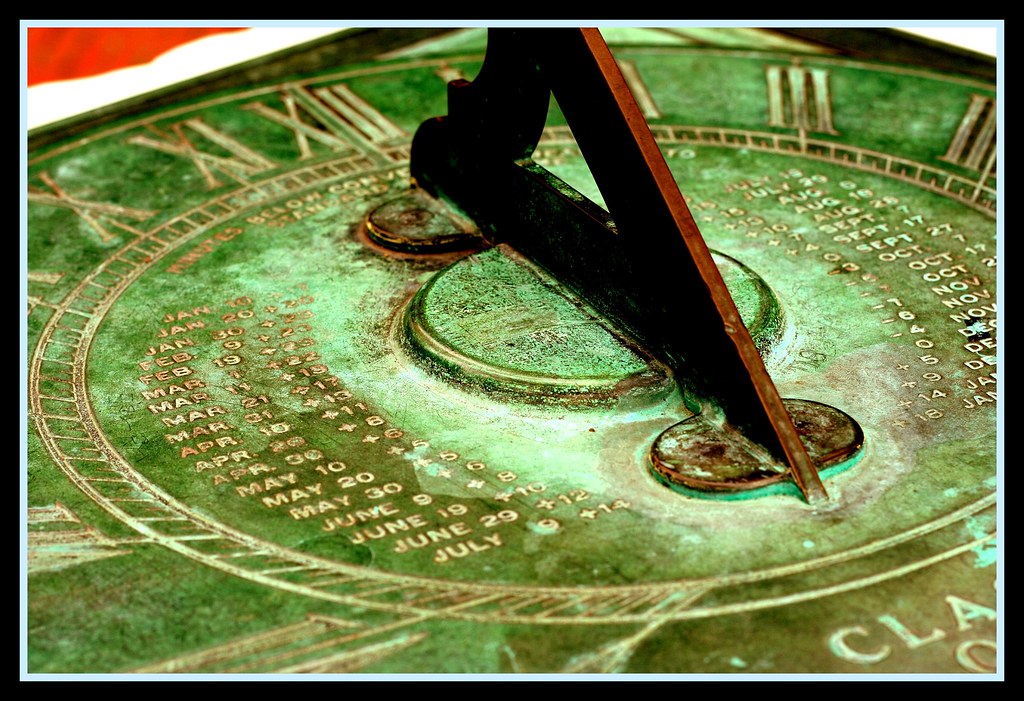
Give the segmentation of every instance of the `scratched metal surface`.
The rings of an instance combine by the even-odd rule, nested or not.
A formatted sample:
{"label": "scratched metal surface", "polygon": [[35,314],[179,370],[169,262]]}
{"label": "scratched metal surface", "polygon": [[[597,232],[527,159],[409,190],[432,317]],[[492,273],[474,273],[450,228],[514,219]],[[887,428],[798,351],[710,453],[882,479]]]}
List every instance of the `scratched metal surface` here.
{"label": "scratched metal surface", "polygon": [[[831,502],[815,509],[787,492],[715,498],[669,490],[651,474],[649,452],[659,434],[692,414],[662,371],[526,264],[495,249],[466,258],[382,253],[363,233],[366,213],[408,189],[408,142],[420,121],[445,112],[445,79],[473,75],[482,57],[483,33],[466,32],[416,46],[402,55],[190,99],[42,147],[29,156],[28,445],[28,668],[29,672],[336,673],[991,673],[995,669],[996,349],[995,191],[986,122],[996,90],[982,80],[827,56],[767,34],[624,32],[610,38],[710,246],[735,261],[731,283],[782,396],[822,402],[850,414],[865,431],[865,448],[852,465],[825,480]],[[537,159],[600,202],[564,122],[554,107]],[[437,329],[443,351],[426,347],[410,327],[409,308]],[[562,392],[596,378],[609,392]],[[426,301],[416,294],[459,288]]]}

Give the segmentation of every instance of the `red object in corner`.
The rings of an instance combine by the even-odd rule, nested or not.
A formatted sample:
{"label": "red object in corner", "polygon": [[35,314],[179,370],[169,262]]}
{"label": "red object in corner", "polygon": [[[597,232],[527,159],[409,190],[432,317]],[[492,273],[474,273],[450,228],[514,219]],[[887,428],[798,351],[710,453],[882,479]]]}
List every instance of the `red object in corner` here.
{"label": "red object in corner", "polygon": [[161,54],[179,45],[212,34],[239,31],[243,28],[200,28],[178,27],[147,28],[53,28],[31,27],[27,29],[27,77],[29,86],[45,82],[86,77],[129,66],[148,63]]}

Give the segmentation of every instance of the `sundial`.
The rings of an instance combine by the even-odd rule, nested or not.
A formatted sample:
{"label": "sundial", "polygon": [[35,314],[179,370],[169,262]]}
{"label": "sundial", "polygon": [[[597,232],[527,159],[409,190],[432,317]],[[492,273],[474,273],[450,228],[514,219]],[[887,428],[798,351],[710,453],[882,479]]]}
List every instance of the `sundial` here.
{"label": "sundial", "polygon": [[997,374],[996,93],[994,63],[885,33],[692,29],[586,30],[360,30],[30,134],[28,184],[27,660],[29,673],[203,674],[610,673],[793,674],[996,673]]}

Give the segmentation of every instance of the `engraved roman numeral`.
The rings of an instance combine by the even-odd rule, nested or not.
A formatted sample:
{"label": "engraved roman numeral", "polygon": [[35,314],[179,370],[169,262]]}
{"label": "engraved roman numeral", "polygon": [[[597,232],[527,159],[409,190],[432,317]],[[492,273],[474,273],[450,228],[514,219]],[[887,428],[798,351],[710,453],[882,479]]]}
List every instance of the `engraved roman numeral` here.
{"label": "engraved roman numeral", "polygon": [[251,111],[261,116],[286,127],[293,131],[300,153],[300,160],[309,158],[314,155],[310,145],[310,138],[334,150],[343,152],[352,149],[351,144],[343,139],[338,135],[320,127],[309,124],[301,120],[299,113],[299,102],[294,94],[290,92],[283,92],[280,97],[285,106],[287,113],[283,114],[259,102],[246,105],[242,108]]}
{"label": "engraved roman numeral", "polygon": [[618,61],[618,66],[642,113],[647,119],[660,118],[662,115],[647,86],[643,81],[635,64],[629,61]]}
{"label": "engraved roman numeral", "polygon": [[32,282],[52,285],[57,283],[63,277],[64,273],[62,272],[49,272],[27,271],[26,276],[28,282]]}
{"label": "engraved roman numeral", "polygon": [[[248,104],[244,108],[290,129],[294,132],[301,159],[313,157],[310,140],[315,141],[335,151],[346,151],[358,145],[384,152],[408,135],[374,107],[357,95],[345,83],[326,87],[313,89],[297,86],[290,87],[280,95],[286,111],[281,112],[259,102]],[[301,113],[305,113],[314,123],[302,119]]]}
{"label": "engraved roman numeral", "polygon": [[31,525],[55,522],[67,522],[80,523],[80,520],[69,508],[58,502],[47,506],[37,507],[28,507],[28,511],[27,524]]}
{"label": "engraved roman numeral", "polygon": [[30,185],[28,192],[28,201],[40,204],[56,206],[70,209],[90,225],[99,235],[102,241],[106,242],[115,238],[116,234],[110,232],[104,224],[114,226],[137,235],[142,235],[140,231],[114,218],[119,217],[143,221],[153,216],[156,211],[144,210],[103,202],[91,202],[69,195],[58,185],[48,173],[44,172],[39,175],[40,180],[48,187],[49,191]]}
{"label": "engraved roman numeral", "polygon": [[454,80],[467,78],[461,69],[444,64],[442,64],[435,72],[436,75],[443,80],[446,84]]}
{"label": "engraved roman numeral", "polygon": [[[61,272],[51,272],[31,271],[26,272],[27,283],[32,283],[50,285],[56,285],[65,274]],[[29,315],[38,305],[49,306],[39,295],[27,294],[27,308]]]}
{"label": "engraved roman numeral", "polygon": [[991,171],[994,165],[996,150],[996,104],[993,98],[980,95],[972,95],[970,102],[950,143],[946,152],[941,159],[975,170]]}
{"label": "engraved roman numeral", "polygon": [[[123,544],[109,537],[90,526],[82,523],[78,516],[59,502],[48,506],[28,508],[27,525],[28,569],[29,573],[60,569],[70,566],[121,555],[129,554],[130,550],[114,548]],[[62,524],[64,528],[47,528],[54,523]]]}
{"label": "engraved roman numeral", "polygon": [[314,93],[322,102],[332,108],[331,117],[337,115],[342,121],[344,126],[354,130],[370,142],[377,144],[405,136],[405,132],[394,124],[368,103],[353,92],[344,83],[326,88],[315,89]]}
{"label": "engraved roman numeral", "polygon": [[[247,178],[278,166],[274,162],[242,144],[233,138],[207,125],[198,118],[194,118],[170,126],[171,134],[159,131],[155,126],[148,126],[154,136],[136,135],[129,138],[127,142],[190,159],[203,176],[208,188],[213,189],[223,184],[214,173],[219,172],[243,184],[248,184]],[[230,157],[217,155],[198,149],[185,134],[185,127],[231,153]]]}
{"label": "engraved roman numeral", "polygon": [[770,126],[782,127],[835,134],[839,133],[833,128],[829,81],[830,75],[828,70],[795,65],[787,67],[766,65],[765,72],[768,95],[768,122]]}
{"label": "engraved roman numeral", "polygon": [[388,633],[416,623],[421,619],[411,618],[367,628],[344,619],[309,613],[306,621],[270,629],[214,647],[182,655],[176,658],[132,670],[136,672],[158,672],[267,671],[282,673],[318,672],[324,673],[353,672],[393,655],[421,642],[428,633],[413,631],[382,639]]}

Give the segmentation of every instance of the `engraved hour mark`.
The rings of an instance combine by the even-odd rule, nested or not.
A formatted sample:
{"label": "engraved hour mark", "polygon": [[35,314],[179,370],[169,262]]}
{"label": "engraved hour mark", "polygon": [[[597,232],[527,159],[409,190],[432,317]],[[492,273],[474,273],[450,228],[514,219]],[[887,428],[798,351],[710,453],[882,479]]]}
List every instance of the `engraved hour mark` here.
{"label": "engraved hour mark", "polygon": [[[225,134],[211,127],[197,117],[171,125],[172,135],[161,131],[151,124],[148,128],[155,136],[137,135],[129,138],[128,143],[143,146],[190,159],[203,176],[209,190],[224,184],[214,175],[216,170],[242,184],[248,184],[247,178],[275,167],[277,164]],[[198,149],[185,134],[186,127],[234,155],[227,157],[213,154]]]}
{"label": "engraved hour mark", "polygon": [[453,80],[466,79],[465,75],[461,69],[443,63],[434,73],[446,83],[453,81]]}
{"label": "engraved hour mark", "polygon": [[356,130],[365,138],[375,144],[404,136],[405,132],[365,101],[349,89],[347,85],[341,84],[325,88],[321,88],[314,91],[317,97],[332,108],[335,114],[343,120],[347,126]]}
{"label": "engraved hour mark", "polygon": [[618,66],[643,115],[648,119],[661,118],[662,114],[659,109],[646,85],[643,81],[635,64],[629,61],[619,61]]}
{"label": "engraved hour mark", "polygon": [[[429,635],[425,632],[407,633],[385,638],[388,633],[420,621],[415,617],[367,628],[344,619],[309,613],[305,621],[267,629],[246,637],[135,669],[135,672],[163,673],[168,672],[265,672],[288,673],[314,672],[325,673],[355,672],[419,643]],[[331,578],[328,585],[352,580]],[[319,581],[316,586],[326,586]]]}
{"label": "engraved hour mark", "polygon": [[829,81],[830,73],[826,69],[814,68],[809,69],[798,65],[788,66],[766,66],[765,71],[768,95],[768,107],[769,125],[834,134],[838,133],[833,127]]}
{"label": "engraved hour mark", "polygon": [[143,221],[155,215],[155,211],[138,209],[105,202],[92,202],[70,195],[47,173],[43,172],[38,176],[50,191],[30,185],[28,191],[28,201],[40,204],[63,207],[71,210],[90,225],[99,234],[101,241],[106,242],[115,238],[116,234],[109,232],[103,222],[141,236],[139,231],[113,218],[115,216]]}
{"label": "engraved hour mark", "polygon": [[64,273],[62,272],[47,272],[27,271],[27,278],[28,282],[35,282],[52,285],[57,283],[63,277]]}
{"label": "engraved hour mark", "polygon": [[[54,285],[58,283],[65,274],[62,272],[27,271],[26,277],[28,282],[49,285]],[[41,297],[29,294],[27,298],[28,306],[29,315],[37,305],[46,304]]]}
{"label": "engraved hour mark", "polygon": [[[251,103],[244,108],[288,128],[294,132],[300,153],[300,159],[307,159],[314,155],[310,147],[310,138],[336,151],[342,151],[353,148],[353,142],[365,144],[371,147],[389,146],[406,136],[406,132],[392,122],[374,107],[357,95],[345,83],[312,90],[294,85],[282,92],[280,97],[287,110],[286,114],[260,103]],[[316,124],[301,120],[301,111],[312,118]]]}
{"label": "engraved hour mark", "polygon": [[294,95],[288,92],[281,93],[281,99],[287,109],[287,114],[283,114],[261,103],[251,103],[243,108],[288,128],[293,131],[300,153],[300,160],[311,158],[314,154],[308,141],[312,139],[336,151],[345,151],[351,149],[351,145],[337,135],[302,121],[299,115],[299,103]]}
{"label": "engraved hour mark", "polygon": [[950,143],[946,153],[940,159],[975,170],[984,169],[989,172],[994,165],[996,149],[996,104],[993,98],[980,95],[972,95],[971,100]]}
{"label": "engraved hour mark", "polygon": [[[101,559],[127,554],[129,550],[116,548],[129,541],[119,541],[107,536],[91,526],[82,523],[77,515],[60,502],[44,506],[28,508],[27,525],[28,570],[30,574],[37,572],[56,570]],[[53,528],[54,523],[60,527]]]}

